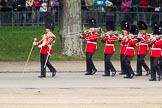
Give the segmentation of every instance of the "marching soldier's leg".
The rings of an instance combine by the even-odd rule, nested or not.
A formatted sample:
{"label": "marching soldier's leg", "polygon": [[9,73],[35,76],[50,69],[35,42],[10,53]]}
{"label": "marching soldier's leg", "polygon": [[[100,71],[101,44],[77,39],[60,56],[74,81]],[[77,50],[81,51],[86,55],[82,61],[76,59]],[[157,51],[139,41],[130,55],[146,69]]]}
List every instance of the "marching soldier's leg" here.
{"label": "marching soldier's leg", "polygon": [[162,55],[159,59],[159,64],[161,76],[162,79]]}
{"label": "marching soldier's leg", "polygon": [[86,56],[86,71],[87,73],[91,73],[91,71],[89,61],[89,53],[87,51]]}
{"label": "marching soldier's leg", "polygon": [[129,78],[130,77],[130,73],[129,75],[126,65],[127,67],[127,61],[128,63],[127,59],[127,56],[123,57],[126,59],[123,61],[123,67],[125,70],[126,77],[125,75],[124,78]]}
{"label": "marching soldier's leg", "polygon": [[91,72],[92,75],[96,73],[97,71],[97,70],[94,64],[92,59],[93,55],[93,53],[90,53],[90,58],[89,63],[90,61],[90,66],[92,73]]}
{"label": "marching soldier's leg", "polygon": [[141,60],[140,58],[141,64],[146,71],[146,75],[147,77],[150,73],[150,70],[146,63],[145,62],[144,57],[145,59],[145,55],[141,55]]}
{"label": "marching soldier's leg", "polygon": [[125,65],[128,72],[126,77],[124,78],[133,78],[134,77],[134,73],[132,67],[131,68],[131,63],[132,57],[128,56],[126,56]]}
{"label": "marching soldier's leg", "polygon": [[136,76],[142,76],[142,70],[141,59],[141,55],[137,55],[137,72]]}
{"label": "marching soldier's leg", "polygon": [[161,73],[159,63],[159,58],[155,58],[155,64],[154,62],[155,66],[154,64],[155,68],[154,66],[155,70],[155,74],[156,76],[156,71],[158,76],[158,81],[162,80],[161,79]]}
{"label": "marching soldier's leg", "polygon": [[92,54],[87,52],[86,54],[86,58],[87,68],[87,73],[84,74],[86,75],[91,75],[92,73],[92,69],[91,62]]}
{"label": "marching soldier's leg", "polygon": [[41,75],[37,77],[41,78],[46,77],[46,68],[44,68],[45,60],[46,62],[46,56],[48,56],[44,54],[40,54],[40,58],[41,68]]}
{"label": "marching soldier's leg", "polygon": [[124,65],[125,55],[121,54],[120,57],[121,70],[121,73],[118,73],[121,75],[126,74],[126,70]]}
{"label": "marching soldier's leg", "polygon": [[[127,71],[125,64],[123,67],[124,70],[123,70],[126,75],[128,72],[127,73],[128,69]],[[122,62],[124,63],[126,59],[126,57],[127,56],[123,55],[123,59]]]}
{"label": "marching soldier's leg", "polygon": [[107,58],[107,62],[108,66],[110,71],[111,69],[112,75],[113,76],[115,76],[116,72],[116,70],[113,65],[111,61],[111,59],[112,55],[110,54],[109,53]]}
{"label": "marching soldier's leg", "polygon": [[158,75],[158,80],[159,82],[162,78],[162,74],[160,70],[160,66],[158,64],[156,70],[158,71],[156,71]]}
{"label": "marching soldier's leg", "polygon": [[106,54],[104,54],[104,60],[105,70],[105,74],[102,76],[110,76],[110,70],[108,66],[108,62],[107,59],[108,55]]}
{"label": "marching soldier's leg", "polygon": [[151,57],[150,60],[151,58],[151,79],[148,80],[151,81],[156,81],[156,67],[157,63],[155,62],[157,62],[155,57]]}
{"label": "marching soldier's leg", "polygon": [[160,70],[162,71],[162,55],[159,59]]}
{"label": "marching soldier's leg", "polygon": [[159,58],[154,58],[153,62],[152,66],[153,64],[153,70],[154,70],[153,74],[153,78],[156,79],[156,71],[158,75],[160,72],[159,73],[159,68],[158,64]]}
{"label": "marching soldier's leg", "polygon": [[49,68],[50,72],[52,72],[52,76],[53,78],[56,74],[56,70],[51,64],[49,61],[49,58],[48,58],[46,66]]}
{"label": "marching soldier's leg", "polygon": [[86,72],[89,72],[90,71],[88,63],[88,59],[87,56],[88,58],[88,53],[86,53]]}
{"label": "marching soldier's leg", "polygon": [[121,69],[121,73],[118,74],[122,74],[123,70],[123,66],[122,59],[122,54],[120,54],[120,63]]}

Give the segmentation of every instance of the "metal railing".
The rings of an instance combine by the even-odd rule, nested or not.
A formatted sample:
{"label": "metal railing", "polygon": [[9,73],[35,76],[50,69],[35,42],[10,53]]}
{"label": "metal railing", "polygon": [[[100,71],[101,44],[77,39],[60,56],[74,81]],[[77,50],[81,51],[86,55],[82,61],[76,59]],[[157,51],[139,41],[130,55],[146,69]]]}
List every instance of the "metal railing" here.
{"label": "metal railing", "polygon": [[[82,10],[81,15],[82,19],[82,23],[86,25],[87,24],[88,24],[90,18],[96,18],[97,21],[99,25],[104,25],[106,21],[110,20],[115,22],[117,26],[118,25],[119,25],[122,20],[126,20],[131,24],[135,23],[136,21],[141,20],[145,21],[148,25],[151,25],[152,22],[160,22],[162,18],[162,12],[142,12],[144,11],[136,12],[129,12],[125,13],[118,9],[118,7],[114,7],[115,9],[115,11],[107,11],[103,12],[94,10],[89,11],[87,10]],[[0,26],[26,26],[30,25],[33,26],[45,24],[43,23],[48,15],[52,15],[52,11],[42,12],[38,11],[34,11],[34,9],[33,9],[29,11],[14,11],[14,9],[11,10],[13,11],[4,12],[0,12]],[[60,24],[61,10],[59,10],[54,14],[56,15],[52,16],[55,22],[55,24]]]}

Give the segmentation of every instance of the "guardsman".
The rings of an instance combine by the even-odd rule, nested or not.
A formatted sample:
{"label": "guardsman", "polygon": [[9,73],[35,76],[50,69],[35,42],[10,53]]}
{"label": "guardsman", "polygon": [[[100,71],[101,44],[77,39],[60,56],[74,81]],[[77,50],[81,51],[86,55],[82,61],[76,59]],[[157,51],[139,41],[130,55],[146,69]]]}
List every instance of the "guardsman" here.
{"label": "guardsman", "polygon": [[[159,59],[159,63],[161,74],[162,72],[162,54],[161,57]],[[159,27],[161,27],[162,29],[162,21],[159,22]],[[162,47],[161,45],[161,49],[162,51]],[[160,34],[162,34],[161,31]],[[161,75],[161,77],[162,77],[162,76]]]}
{"label": "guardsman", "polygon": [[131,66],[131,61],[132,59],[135,55],[135,48],[138,41],[135,37],[134,34],[135,36],[135,32],[137,28],[137,26],[136,25],[132,25],[131,28],[130,33],[131,31],[131,33],[128,38],[127,38],[124,40],[126,44],[127,43],[126,49],[124,53],[125,56],[124,65],[126,69],[126,76],[123,78],[130,78],[130,79],[134,77],[134,75],[135,75]]}
{"label": "guardsman", "polygon": [[105,43],[104,54],[104,60],[105,70],[105,74],[102,76],[110,76],[110,69],[112,73],[112,76],[115,76],[116,72],[116,70],[113,65],[110,59],[111,59],[111,58],[114,53],[115,49],[114,44],[116,40],[116,36],[114,35],[113,31],[115,31],[115,25],[113,21],[110,21],[106,22],[106,27],[107,31],[104,35],[104,38],[103,36],[101,41],[104,43]]}
{"label": "guardsman", "polygon": [[97,71],[97,70],[93,62],[92,58],[95,52],[96,52],[97,46],[98,34],[95,30],[96,26],[97,28],[96,23],[95,21],[95,24],[92,20],[94,19],[91,19],[92,23],[89,24],[92,24],[88,26],[90,26],[90,28],[88,32],[89,33],[84,34],[80,36],[81,39],[85,39],[87,42],[85,50],[86,54],[86,71],[88,71],[84,74],[87,75],[92,75],[96,73]]}
{"label": "guardsman", "polygon": [[127,21],[122,21],[121,24],[122,34],[119,34],[118,38],[120,43],[120,59],[121,69],[121,73],[118,74],[121,75],[126,74],[126,67],[125,69],[123,62],[124,64],[125,56],[124,54],[126,49],[127,44],[124,40],[129,36],[130,32],[129,33],[130,27]]}
{"label": "guardsman", "polygon": [[86,33],[80,36],[80,38],[85,39],[87,42],[85,50],[86,54],[86,71],[85,75],[92,75],[96,73],[97,71],[97,70],[93,62],[92,58],[95,52],[96,52],[97,46],[98,35],[96,31],[95,32],[95,28],[99,27],[98,26],[95,18],[91,18],[89,21],[89,28],[90,28],[88,32],[89,33]]}
{"label": "guardsman", "polygon": [[150,70],[146,63],[145,64],[145,60],[144,59],[148,51],[148,37],[146,32],[147,28],[147,26],[145,22],[143,21],[138,21],[137,23],[139,31],[137,39],[138,38],[139,40],[139,44],[137,54],[137,69],[136,73],[137,72],[136,76],[142,76],[142,66],[146,71],[146,76],[148,76],[150,72]]}
{"label": "guardsman", "polygon": [[148,80],[151,81],[156,81],[156,71],[158,75],[158,80],[161,80],[161,77],[162,73],[161,73],[159,65],[158,66],[159,59],[161,56],[161,50],[162,52],[161,48],[162,44],[162,40],[160,36],[162,33],[161,34],[161,30],[162,32],[161,27],[157,26],[154,28],[153,34],[154,36],[151,41],[149,45],[150,47],[150,57],[151,71],[151,79]]}
{"label": "guardsman", "polygon": [[95,18],[91,18],[89,21],[89,28],[94,27],[92,28],[97,28],[98,26],[97,22]]}
{"label": "guardsman", "polygon": [[56,70],[51,64],[49,61],[49,58],[52,53],[53,55],[52,45],[56,38],[56,37],[52,32],[54,28],[54,23],[52,19],[47,19],[45,23],[45,27],[46,33],[42,35],[42,39],[38,42],[33,42],[33,45],[37,45],[40,49],[40,55],[41,71],[41,75],[37,77],[41,78],[45,78],[46,76],[46,65],[52,73],[52,77],[54,77],[56,74]]}

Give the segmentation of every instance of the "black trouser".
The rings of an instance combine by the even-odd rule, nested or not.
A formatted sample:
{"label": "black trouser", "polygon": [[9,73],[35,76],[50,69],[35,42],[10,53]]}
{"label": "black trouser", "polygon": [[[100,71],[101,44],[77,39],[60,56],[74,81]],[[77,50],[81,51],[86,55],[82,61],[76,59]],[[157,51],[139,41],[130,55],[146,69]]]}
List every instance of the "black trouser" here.
{"label": "black trouser", "polygon": [[131,56],[125,56],[124,65],[126,69],[126,75],[129,76],[132,74],[134,74],[133,70],[131,66],[131,61],[133,57]]}
{"label": "black trouser", "polygon": [[110,60],[112,56],[112,54],[104,54],[104,58],[105,66],[105,75],[110,75],[110,69],[112,72],[116,72],[116,70],[113,65],[111,61]]}
{"label": "black trouser", "polygon": [[137,73],[141,75],[142,75],[142,65],[143,67],[146,71],[149,71],[149,68],[145,62],[144,57],[145,59],[145,55],[137,55]]}
{"label": "black trouser", "polygon": [[92,59],[93,53],[87,52],[86,53],[86,70],[88,73],[92,73],[92,71],[96,71],[97,69],[95,67]]}
{"label": "black trouser", "polygon": [[125,69],[124,63],[126,56],[124,54],[120,54],[120,59],[121,69],[121,73],[126,74],[127,72],[126,71],[126,67]]}
{"label": "black trouser", "polygon": [[[42,76],[46,76],[46,67],[44,67],[48,54],[40,54],[40,58],[41,68],[41,74]],[[48,67],[51,72],[56,72],[56,70],[51,64],[49,61],[49,57],[50,57],[49,55],[46,65]]]}
{"label": "black trouser", "polygon": [[150,58],[151,68],[151,79],[156,79],[156,71],[158,75],[161,75],[160,68],[158,64],[159,58],[153,57]]}
{"label": "black trouser", "polygon": [[162,55],[159,59],[159,64],[161,74],[162,72]]}

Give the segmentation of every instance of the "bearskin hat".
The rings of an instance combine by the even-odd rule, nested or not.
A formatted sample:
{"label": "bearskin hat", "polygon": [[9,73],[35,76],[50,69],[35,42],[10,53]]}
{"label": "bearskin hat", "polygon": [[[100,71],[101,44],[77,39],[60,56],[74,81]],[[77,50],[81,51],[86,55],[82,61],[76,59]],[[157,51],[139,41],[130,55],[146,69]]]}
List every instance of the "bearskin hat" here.
{"label": "bearskin hat", "polygon": [[47,18],[45,22],[45,28],[47,28],[51,30],[52,32],[54,29],[54,22],[51,18]]}
{"label": "bearskin hat", "polygon": [[131,25],[130,32],[131,33],[134,35],[137,35],[139,31],[138,32],[138,27],[135,25]]}
{"label": "bearskin hat", "polygon": [[156,35],[154,34],[158,35],[161,35],[162,33],[162,27],[158,26],[154,27],[154,29],[153,34]]}
{"label": "bearskin hat", "polygon": [[106,27],[107,31],[113,30],[114,32],[115,30],[115,23],[112,21],[107,21],[106,23]]}
{"label": "bearskin hat", "polygon": [[129,23],[126,21],[121,21],[121,28],[122,30],[126,30],[129,31],[130,29]]}
{"label": "bearskin hat", "polygon": [[152,31],[154,31],[154,27],[155,29],[158,25],[158,23],[157,22],[153,22],[151,25],[152,29]]}
{"label": "bearskin hat", "polygon": [[162,21],[160,21],[159,24],[160,27],[162,27]]}
{"label": "bearskin hat", "polygon": [[97,23],[95,18],[91,18],[89,21],[89,28],[93,27],[96,28],[98,27]]}
{"label": "bearskin hat", "polygon": [[162,27],[160,25],[159,28],[159,35],[162,35]]}
{"label": "bearskin hat", "polygon": [[143,21],[138,21],[137,23],[139,30],[147,30],[147,24]]}

